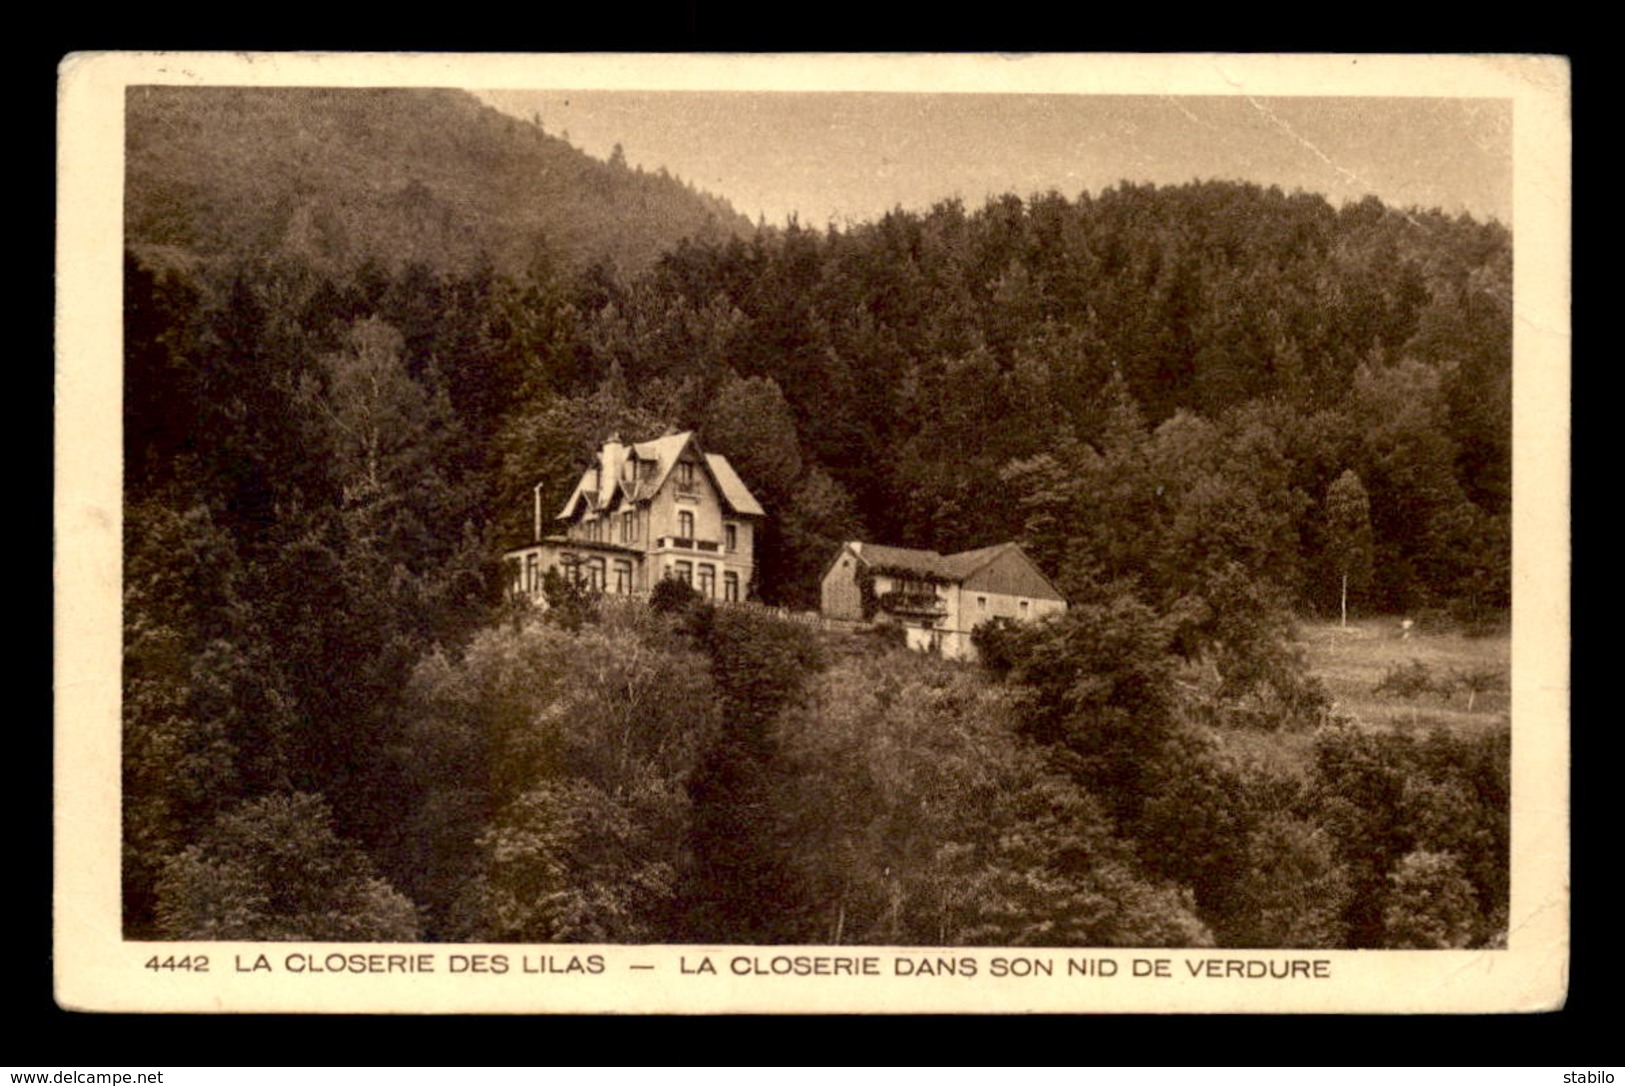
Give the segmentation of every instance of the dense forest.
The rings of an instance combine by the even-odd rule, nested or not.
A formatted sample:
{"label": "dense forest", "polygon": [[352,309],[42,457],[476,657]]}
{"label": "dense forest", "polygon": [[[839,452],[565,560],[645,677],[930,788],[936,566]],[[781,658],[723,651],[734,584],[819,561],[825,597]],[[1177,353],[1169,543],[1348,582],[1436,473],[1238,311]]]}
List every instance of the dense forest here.
{"label": "dense forest", "polygon": [[[899,211],[858,227],[701,233],[640,266],[587,242],[429,261],[416,249],[206,245],[208,216],[174,213],[193,230],[130,244],[125,267],[125,924],[131,937],[1344,946],[1494,946],[1506,927],[1508,734],[1370,730],[1340,719],[1289,644],[1294,614],[1381,611],[1478,631],[1503,623],[1510,600],[1511,239],[1499,224],[1214,181]],[[607,432],[638,439],[687,427],[733,462],[769,511],[755,594],[805,609],[837,541],[856,538],[953,551],[1018,538],[1072,602],[1062,621],[981,631],[982,666],[934,661],[860,634],[854,648],[773,617],[668,599],[653,609],[569,598],[543,615],[505,598],[501,553],[527,533],[532,485],[563,493]],[[1224,728],[1306,733],[1312,754],[1300,774],[1241,760],[1213,741]]]}

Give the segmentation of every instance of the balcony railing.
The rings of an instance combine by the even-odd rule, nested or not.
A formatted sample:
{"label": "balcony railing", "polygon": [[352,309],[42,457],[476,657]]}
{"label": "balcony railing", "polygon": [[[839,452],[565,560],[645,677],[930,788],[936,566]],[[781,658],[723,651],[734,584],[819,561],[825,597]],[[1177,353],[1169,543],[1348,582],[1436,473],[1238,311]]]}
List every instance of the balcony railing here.
{"label": "balcony railing", "polygon": [[700,495],[700,483],[696,480],[689,482],[676,481],[675,486],[676,495],[680,498],[698,499]]}
{"label": "balcony railing", "polygon": [[947,610],[947,601],[933,593],[912,591],[888,591],[877,596],[876,601],[880,608],[894,614],[945,615]]}
{"label": "balcony railing", "polygon": [[657,547],[661,549],[670,549],[696,551],[707,553],[719,553],[720,545],[717,541],[701,540],[689,537],[660,537],[657,541]]}

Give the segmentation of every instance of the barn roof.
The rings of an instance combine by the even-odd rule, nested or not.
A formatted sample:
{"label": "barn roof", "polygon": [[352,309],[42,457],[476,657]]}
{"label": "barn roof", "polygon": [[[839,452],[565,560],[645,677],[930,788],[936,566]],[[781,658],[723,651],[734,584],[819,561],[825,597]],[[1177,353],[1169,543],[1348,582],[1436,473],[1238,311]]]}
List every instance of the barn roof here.
{"label": "barn roof", "polygon": [[874,567],[887,567],[928,576],[942,576],[940,570],[945,558],[936,551],[897,547],[853,541],[849,546],[866,565]]}
{"label": "barn roof", "polygon": [[1007,542],[944,556],[933,550],[896,547],[859,542],[848,543],[847,547],[866,565],[948,583],[965,583],[1007,555],[1012,555],[1025,571],[1021,576],[1035,578],[1031,590],[1021,594],[1045,598],[1064,599],[1016,542]]}

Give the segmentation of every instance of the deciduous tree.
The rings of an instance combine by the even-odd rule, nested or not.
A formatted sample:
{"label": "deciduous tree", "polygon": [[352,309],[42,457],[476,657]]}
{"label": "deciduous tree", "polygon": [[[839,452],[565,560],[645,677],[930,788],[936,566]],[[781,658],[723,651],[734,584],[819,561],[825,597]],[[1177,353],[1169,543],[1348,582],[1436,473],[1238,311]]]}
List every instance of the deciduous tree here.
{"label": "deciduous tree", "polygon": [[330,812],[320,795],[278,794],[251,801],[222,814],[201,838],[168,861],[158,887],[158,925],[165,938],[276,941],[412,941],[418,937],[418,921],[414,905],[378,876],[366,853],[334,832]]}
{"label": "deciduous tree", "polygon": [[1358,591],[1370,576],[1372,559],[1372,543],[1369,498],[1358,476],[1351,470],[1343,473],[1328,489],[1325,500],[1325,514],[1329,556],[1340,580],[1340,600],[1341,626],[1347,626],[1349,592],[1351,585]]}

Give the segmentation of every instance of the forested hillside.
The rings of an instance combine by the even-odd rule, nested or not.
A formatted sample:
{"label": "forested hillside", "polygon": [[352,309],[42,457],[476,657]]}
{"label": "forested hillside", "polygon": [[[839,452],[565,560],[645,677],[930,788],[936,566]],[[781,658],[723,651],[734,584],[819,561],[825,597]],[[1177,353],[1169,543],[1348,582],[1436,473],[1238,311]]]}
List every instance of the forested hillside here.
{"label": "forested hillside", "polygon": [[[396,257],[365,260],[223,236],[209,261],[170,261],[134,245],[126,264],[126,923],[132,934],[452,938],[1477,946],[1506,924],[1505,737],[1376,735],[1342,725],[1287,643],[1293,613],[1390,612],[1487,629],[1509,606],[1511,236],[1499,225],[1219,182],[896,212],[871,225],[688,238],[636,274],[554,258],[423,261],[411,226]],[[837,540],[859,538],[952,551],[1018,538],[1073,603],[1067,619],[1040,630],[985,632],[986,668],[972,671],[900,654],[832,659],[791,626],[700,609],[638,616],[572,604],[539,619],[502,601],[501,549],[529,530],[529,490],[539,479],[561,496],[608,431],[641,440],[671,426],[698,429],[706,447],[729,457],[769,510],[757,590],[763,599],[806,607]],[[1317,731],[1311,771],[1283,780],[1219,753],[1214,731]],[[177,182],[162,188],[193,235],[132,232],[132,239],[204,249],[209,211]],[[265,871],[306,871],[309,893],[247,907],[242,896]]]}
{"label": "forested hillside", "polygon": [[606,260],[628,270],[642,269],[681,237],[747,235],[751,224],[724,202],[668,176],[631,169],[620,157],[598,162],[545,130],[539,118],[528,123],[503,114],[461,91],[433,89],[361,89],[147,86],[128,89],[126,235],[132,246],[157,257],[287,258],[331,274],[349,272],[368,259],[393,267],[417,261],[437,271],[466,271],[487,262],[510,274],[547,260],[578,266]]}

